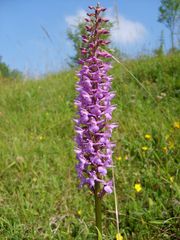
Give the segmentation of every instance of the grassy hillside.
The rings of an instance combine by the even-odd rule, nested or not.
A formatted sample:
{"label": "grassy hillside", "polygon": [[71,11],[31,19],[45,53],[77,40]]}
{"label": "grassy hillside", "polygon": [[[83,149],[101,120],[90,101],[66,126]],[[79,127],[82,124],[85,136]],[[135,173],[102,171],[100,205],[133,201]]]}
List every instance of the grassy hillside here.
{"label": "grassy hillside", "polygon": [[[48,76],[40,81],[14,82],[0,82],[0,239],[17,240],[71,239],[82,240],[95,240],[93,197],[86,189],[78,190],[75,168],[76,161],[74,151],[74,141],[73,118],[76,112],[73,102],[75,95],[75,84],[77,80],[74,71],[70,71]],[[119,65],[115,64],[111,72],[114,77],[113,88],[116,92],[115,104],[117,104],[117,109],[114,113],[114,121],[118,122],[119,126],[112,137],[117,144],[114,154],[114,163],[116,167],[116,181],[120,220],[120,229],[124,240],[154,240],[170,239],[175,240],[180,238],[178,226],[180,209],[180,189],[178,185],[178,164],[179,160],[178,149],[178,140],[180,129],[179,115],[180,73],[180,58],[177,54],[164,57],[144,58],[124,63],[145,87],[146,91]],[[104,215],[104,240],[115,239],[116,231],[116,224],[114,208],[114,198],[113,194],[105,197],[103,205]]]}

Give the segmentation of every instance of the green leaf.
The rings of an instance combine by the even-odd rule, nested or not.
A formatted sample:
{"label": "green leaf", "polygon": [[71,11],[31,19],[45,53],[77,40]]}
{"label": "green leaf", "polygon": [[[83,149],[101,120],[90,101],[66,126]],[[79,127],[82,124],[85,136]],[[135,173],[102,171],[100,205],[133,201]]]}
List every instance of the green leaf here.
{"label": "green leaf", "polygon": [[102,240],[102,235],[97,227],[96,227],[98,234],[98,240]]}
{"label": "green leaf", "polygon": [[154,221],[149,221],[149,223],[160,225],[164,224],[164,220],[152,220]]}

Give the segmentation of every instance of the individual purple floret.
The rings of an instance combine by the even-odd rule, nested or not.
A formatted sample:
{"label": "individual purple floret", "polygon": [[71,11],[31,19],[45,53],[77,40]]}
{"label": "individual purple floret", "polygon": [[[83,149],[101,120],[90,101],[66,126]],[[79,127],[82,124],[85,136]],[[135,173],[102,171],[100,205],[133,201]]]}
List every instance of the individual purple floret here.
{"label": "individual purple floret", "polygon": [[77,147],[75,150],[78,161],[76,168],[80,182],[80,186],[87,185],[93,193],[95,190],[95,182],[99,182],[101,186],[100,194],[111,193],[113,188],[112,181],[107,180],[107,169],[112,167],[112,156],[114,144],[110,140],[112,131],[116,126],[116,124],[110,123],[115,106],[111,105],[111,101],[115,94],[110,91],[111,85],[112,77],[107,75],[108,70],[111,68],[111,64],[102,60],[111,58],[111,55],[102,49],[102,47],[110,43],[106,39],[109,33],[109,31],[104,28],[105,23],[109,21],[105,18],[101,17],[101,13],[107,10],[98,5],[95,7],[90,6],[89,9],[93,11],[93,13],[88,13],[88,18],[84,18],[88,25],[85,26],[87,33],[82,36],[83,48],[81,48],[82,58],[80,61],[82,68],[78,73],[79,81],[76,88],[79,94],[75,101],[75,105],[77,106],[79,118],[75,120],[76,124],[75,130],[76,132],[76,139]]}

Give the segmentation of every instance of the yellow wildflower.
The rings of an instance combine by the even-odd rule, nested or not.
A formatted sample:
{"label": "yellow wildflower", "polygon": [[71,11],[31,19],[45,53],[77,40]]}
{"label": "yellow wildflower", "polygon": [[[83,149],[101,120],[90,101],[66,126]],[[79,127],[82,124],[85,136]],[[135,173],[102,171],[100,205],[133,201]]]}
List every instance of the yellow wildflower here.
{"label": "yellow wildflower", "polygon": [[120,156],[116,158],[119,162],[120,161],[122,160],[122,157]]}
{"label": "yellow wildflower", "polygon": [[162,149],[165,154],[167,154],[168,150],[167,147],[163,147]]}
{"label": "yellow wildflower", "polygon": [[123,240],[123,236],[119,233],[117,233],[116,236],[116,240]]}
{"label": "yellow wildflower", "polygon": [[45,140],[45,137],[41,135],[39,137],[40,142],[41,141]]}
{"label": "yellow wildflower", "polygon": [[180,122],[174,122],[173,127],[177,129],[180,129]]}
{"label": "yellow wildflower", "polygon": [[148,147],[147,146],[143,146],[142,149],[143,151],[147,151],[148,149]]}
{"label": "yellow wildflower", "polygon": [[135,184],[134,189],[135,187],[136,192],[138,192],[142,191],[142,187],[140,183],[136,183],[138,184]]}
{"label": "yellow wildflower", "polygon": [[171,176],[170,178],[170,182],[173,183],[174,181],[174,176]]}
{"label": "yellow wildflower", "polygon": [[145,137],[145,139],[150,140],[152,139],[152,136],[150,134],[146,134]]}
{"label": "yellow wildflower", "polygon": [[82,211],[80,210],[77,211],[77,212],[80,217],[82,215]]}

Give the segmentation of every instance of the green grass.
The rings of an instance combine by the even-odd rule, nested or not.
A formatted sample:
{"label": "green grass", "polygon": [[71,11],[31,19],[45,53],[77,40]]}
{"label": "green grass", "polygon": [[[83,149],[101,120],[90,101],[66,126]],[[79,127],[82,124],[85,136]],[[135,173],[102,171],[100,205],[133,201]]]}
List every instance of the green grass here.
{"label": "green grass", "polygon": [[[77,79],[72,71],[47,76],[40,81],[14,82],[0,82],[0,239],[17,240],[27,240],[62,239],[91,240],[95,239],[96,230],[94,226],[94,199],[87,189],[79,190],[75,169],[76,161],[74,151],[74,124],[72,119],[76,115],[73,101],[76,95],[75,86]],[[174,127],[174,123],[179,121],[179,73],[180,59],[178,55],[173,55],[160,58],[148,58],[125,62],[126,66],[134,73],[152,95],[155,101],[119,66],[115,64],[112,73],[114,77],[113,88],[116,92],[115,104],[117,104],[117,109],[114,113],[114,121],[118,122],[119,126],[112,137],[117,144],[113,157],[116,167],[115,171],[120,222],[120,230],[125,240],[160,240],[164,239],[175,240],[180,238],[179,232],[180,194],[178,170],[179,157],[178,153],[179,129]],[[115,240],[116,230],[114,199],[114,194],[104,197],[103,208],[103,226],[104,240]],[[140,192],[136,192],[134,185],[139,182],[143,188]],[[147,141],[144,134],[149,134],[153,137]],[[148,150],[142,150],[145,146]]]}

